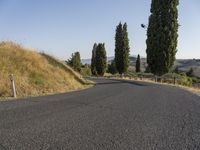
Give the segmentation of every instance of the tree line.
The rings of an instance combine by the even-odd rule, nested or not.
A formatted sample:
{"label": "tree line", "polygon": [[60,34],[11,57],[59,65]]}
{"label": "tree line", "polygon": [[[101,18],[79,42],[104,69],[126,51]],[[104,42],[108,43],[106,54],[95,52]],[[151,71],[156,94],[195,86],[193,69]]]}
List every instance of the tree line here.
{"label": "tree line", "polygon": [[[152,0],[149,21],[147,32],[147,39],[146,41],[147,47],[146,51],[147,55],[147,65],[146,72],[150,72],[158,75],[162,75],[166,73],[170,72],[174,64],[176,57],[177,50],[178,28],[179,27],[178,20],[178,11],[177,7],[179,3],[179,0],[175,0],[171,1],[167,0]],[[118,73],[122,75],[128,71],[129,65],[130,48],[129,44],[128,29],[127,23],[122,24],[121,22],[116,26],[115,43],[115,57],[113,61],[109,64],[107,64],[107,59],[105,45],[104,43],[94,44],[92,52],[91,67],[90,65],[92,75],[99,76],[103,76],[106,71],[107,71],[113,74]],[[81,67],[80,53],[78,52],[72,54],[71,58],[68,62],[75,70],[80,71]],[[137,57],[135,69],[136,72],[141,72],[141,59],[139,54]]]}
{"label": "tree line", "polygon": [[[130,48],[129,44],[128,31],[127,23],[122,24],[121,21],[117,27],[116,26],[115,44],[115,56],[114,60],[112,60],[110,64],[109,63],[106,70],[106,65],[103,66],[104,70],[104,73],[99,74],[96,69],[102,66],[96,60],[102,59],[101,58],[101,56],[97,55],[97,44],[95,43],[93,47],[92,54],[91,65],[91,69],[92,75],[103,75],[107,69],[108,74],[109,73],[114,74],[118,73],[122,75],[128,71],[129,65]],[[140,56],[141,55],[138,55],[136,63],[136,72],[141,72],[140,63],[141,63]],[[107,62],[105,59],[103,60],[106,62]],[[105,48],[104,49],[105,51]]]}

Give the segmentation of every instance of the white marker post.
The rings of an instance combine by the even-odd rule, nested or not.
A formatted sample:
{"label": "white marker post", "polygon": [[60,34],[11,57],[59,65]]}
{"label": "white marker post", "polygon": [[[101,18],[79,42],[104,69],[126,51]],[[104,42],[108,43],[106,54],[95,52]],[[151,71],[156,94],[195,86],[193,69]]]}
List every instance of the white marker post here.
{"label": "white marker post", "polygon": [[16,95],[16,91],[15,87],[14,78],[12,74],[10,75],[9,76],[11,83],[11,97],[12,97],[16,98],[17,96]]}
{"label": "white marker post", "polygon": [[173,80],[175,86],[176,84],[176,77],[174,76],[173,78],[174,82]]}
{"label": "white marker post", "polygon": [[157,84],[158,80],[158,77],[156,75],[155,77],[155,81]]}

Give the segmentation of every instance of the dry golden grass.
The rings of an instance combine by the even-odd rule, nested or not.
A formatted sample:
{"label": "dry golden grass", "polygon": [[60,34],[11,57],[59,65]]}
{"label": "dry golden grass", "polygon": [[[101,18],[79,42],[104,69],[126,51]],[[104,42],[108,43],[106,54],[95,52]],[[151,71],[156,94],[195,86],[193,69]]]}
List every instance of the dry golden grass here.
{"label": "dry golden grass", "polygon": [[9,42],[2,42],[0,45],[0,97],[10,97],[10,82],[8,77],[10,73],[14,75],[16,87],[17,97],[33,96],[42,95],[54,93],[60,93],[68,91],[83,89],[86,86],[81,83],[79,79],[81,76],[66,65],[65,66],[70,70],[66,70],[57,66],[53,65],[42,55],[33,51],[24,48],[16,44]]}

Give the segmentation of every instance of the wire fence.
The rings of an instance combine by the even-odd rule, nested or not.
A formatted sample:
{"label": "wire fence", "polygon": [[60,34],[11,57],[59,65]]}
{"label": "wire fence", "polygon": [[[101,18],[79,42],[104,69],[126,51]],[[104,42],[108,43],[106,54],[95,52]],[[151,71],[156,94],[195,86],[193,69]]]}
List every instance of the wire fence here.
{"label": "wire fence", "polygon": [[130,74],[125,74],[123,75],[114,75],[108,76],[106,77],[110,79],[115,78],[127,78],[131,80],[135,79],[136,80],[150,80],[157,83],[158,82],[162,83],[165,82],[171,83],[175,85],[176,85],[179,79],[179,77],[175,76],[164,76],[148,75],[144,75],[140,74],[136,75]]}

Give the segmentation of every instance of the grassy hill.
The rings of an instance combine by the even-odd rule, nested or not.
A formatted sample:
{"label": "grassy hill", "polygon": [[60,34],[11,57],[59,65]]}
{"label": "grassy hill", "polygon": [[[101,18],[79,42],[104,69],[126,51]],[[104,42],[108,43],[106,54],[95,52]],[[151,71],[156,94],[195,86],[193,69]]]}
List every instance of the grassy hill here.
{"label": "grassy hill", "polygon": [[85,82],[78,73],[65,64],[58,60],[48,55],[35,52],[24,48],[16,44],[9,42],[2,42],[0,45],[0,97],[10,97],[10,82],[8,77],[10,73],[14,75],[16,87],[17,96],[20,97],[29,96],[46,95],[44,94],[58,93],[75,90],[82,89],[85,87]]}
{"label": "grassy hill", "polygon": [[175,67],[177,67],[179,71],[183,72],[187,72],[192,68],[193,68],[195,76],[198,76],[196,77],[200,78],[200,60],[198,59],[178,59],[175,64]]}

